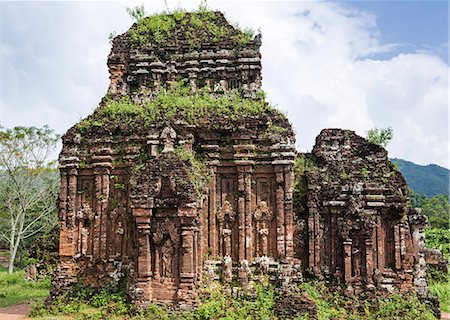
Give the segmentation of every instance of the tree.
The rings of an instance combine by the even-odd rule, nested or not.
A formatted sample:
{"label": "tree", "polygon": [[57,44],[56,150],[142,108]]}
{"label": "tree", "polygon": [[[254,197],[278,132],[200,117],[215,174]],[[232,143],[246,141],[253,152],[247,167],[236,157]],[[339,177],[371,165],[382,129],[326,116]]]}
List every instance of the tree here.
{"label": "tree", "polygon": [[15,127],[11,129],[0,128],[0,238],[8,243],[10,254],[8,270],[10,274],[13,270],[15,258],[22,241],[35,235],[46,228],[51,228],[57,223],[56,204],[56,198],[58,190],[58,175],[53,162],[48,162],[55,149],[59,136],[46,125],[42,128],[30,127]]}
{"label": "tree", "polygon": [[448,195],[440,194],[432,198],[424,198],[421,208],[422,208],[422,213],[428,217],[430,226],[443,229],[449,229],[450,208],[449,199]]}
{"label": "tree", "polygon": [[385,129],[381,128],[382,129],[374,128],[367,131],[366,139],[371,143],[379,145],[383,147],[386,147],[389,142],[393,139],[393,131],[391,127],[389,127]]}

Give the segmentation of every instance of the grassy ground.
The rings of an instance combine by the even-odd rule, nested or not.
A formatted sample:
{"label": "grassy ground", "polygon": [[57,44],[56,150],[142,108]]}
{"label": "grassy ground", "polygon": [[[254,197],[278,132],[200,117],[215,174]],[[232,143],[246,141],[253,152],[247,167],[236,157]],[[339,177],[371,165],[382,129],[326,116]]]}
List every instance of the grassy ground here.
{"label": "grassy ground", "polygon": [[429,287],[431,293],[436,296],[439,297],[441,310],[443,312],[450,312],[450,275],[449,275],[446,280],[437,282],[438,281],[434,281],[430,282]]}
{"label": "grassy ground", "polygon": [[6,269],[0,267],[0,307],[6,307],[12,305],[30,301],[38,301],[42,300],[48,296],[50,287],[50,278],[46,278],[40,281],[28,281],[24,280],[24,271],[16,271],[11,274],[7,273]]}

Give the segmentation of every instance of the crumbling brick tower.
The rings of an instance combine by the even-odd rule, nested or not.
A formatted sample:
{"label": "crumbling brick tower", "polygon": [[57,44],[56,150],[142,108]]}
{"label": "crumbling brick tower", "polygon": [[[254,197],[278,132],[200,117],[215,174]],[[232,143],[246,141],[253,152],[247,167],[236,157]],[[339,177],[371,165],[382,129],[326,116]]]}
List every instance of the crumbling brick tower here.
{"label": "crumbling brick tower", "polygon": [[[295,136],[286,117],[268,105],[260,92],[261,76],[260,36],[250,37],[229,24],[220,12],[197,12],[153,16],[141,20],[125,33],[116,37],[108,60],[111,81],[107,94],[93,114],[72,127],[63,137],[63,149],[60,156],[61,186],[59,205],[60,215],[60,265],[53,281],[52,296],[56,297],[76,282],[95,287],[123,284],[135,302],[145,304],[153,301],[191,303],[195,301],[200,282],[206,278],[218,279],[231,285],[235,279],[244,286],[263,273],[283,287],[301,278],[301,272],[307,270],[337,282],[345,282],[349,293],[375,288],[410,290],[414,281],[424,287],[423,259],[420,248],[421,226],[413,230],[409,221],[407,187],[400,173],[390,164],[385,151],[348,131],[327,129],[321,133],[310,157],[312,165],[309,170],[298,171],[294,180]],[[306,188],[294,207],[293,201],[294,185]],[[160,19],[157,25],[151,19]]]}
{"label": "crumbling brick tower", "polygon": [[[220,30],[220,36],[213,37],[204,30],[190,29],[193,14],[188,13],[180,20],[170,17],[176,24],[171,35],[159,42],[150,34],[137,34],[146,38],[143,42],[135,40],[138,26],[115,38],[108,62],[111,78],[108,95],[92,115],[70,129],[63,137],[64,146],[60,156],[61,172],[60,212],[61,222],[60,271],[54,287],[78,281],[91,286],[103,286],[114,276],[125,272],[130,293],[137,301],[188,301],[194,299],[206,256],[214,272],[219,267],[224,256],[227,260],[228,271],[236,277],[238,266],[243,265],[240,277],[246,277],[245,266],[261,256],[270,257],[274,261],[293,259],[292,167],[294,160],[294,134],[286,117],[266,104],[259,95],[261,80],[260,44],[258,36],[250,39],[227,23],[222,13],[195,13]],[[171,117],[166,109],[157,118],[145,104],[171,97],[170,89],[181,86],[180,80],[189,86],[187,95],[208,96],[211,100],[204,114],[194,114],[194,120],[184,105],[172,105],[175,115]],[[228,106],[213,105],[229,98]],[[201,164],[189,161],[186,157],[195,156]],[[144,116],[123,106],[143,110]],[[206,171],[197,170],[202,163]],[[213,20],[209,21],[207,15],[213,15]],[[192,33],[187,37],[186,29]]]}
{"label": "crumbling brick tower", "polygon": [[[386,150],[378,145],[372,144],[348,130],[326,129],[321,132],[311,153],[309,167],[299,179],[304,179],[305,188],[303,200],[305,210],[298,210],[298,219],[296,235],[301,241],[302,247],[297,250],[298,254],[307,258],[305,267],[318,276],[322,276],[345,284],[349,294],[358,294],[368,289],[391,290],[396,288],[403,292],[413,289],[415,274],[417,284],[426,296],[426,283],[420,284],[423,275],[418,264],[414,275],[415,261],[419,261],[418,248],[420,240],[420,224],[415,221],[416,212],[408,206],[408,189],[403,177],[388,159]],[[417,239],[413,242],[413,233]]]}

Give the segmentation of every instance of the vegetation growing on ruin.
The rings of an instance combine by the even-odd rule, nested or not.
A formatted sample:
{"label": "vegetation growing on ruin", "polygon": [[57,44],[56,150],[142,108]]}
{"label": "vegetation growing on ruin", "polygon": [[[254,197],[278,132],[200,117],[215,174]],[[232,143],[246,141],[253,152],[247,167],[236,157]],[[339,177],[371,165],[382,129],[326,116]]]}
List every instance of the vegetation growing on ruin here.
{"label": "vegetation growing on ruin", "polygon": [[295,176],[294,185],[293,195],[294,207],[299,208],[301,213],[306,209],[306,198],[308,190],[307,186],[306,173],[307,172],[317,169],[312,158],[310,154],[298,154],[295,160],[293,171]]}
{"label": "vegetation growing on ruin", "polygon": [[[31,316],[38,319],[47,319],[52,316],[58,319],[172,319],[186,319],[191,320],[206,319],[276,319],[274,308],[277,298],[280,294],[269,284],[253,283],[253,288],[250,292],[232,296],[220,282],[214,282],[204,289],[200,297],[200,303],[195,311],[175,312],[163,306],[151,305],[145,310],[138,310],[128,303],[125,293],[121,291],[111,292],[104,290],[96,293],[90,289],[80,288],[74,292],[76,296],[60,298],[47,307],[42,303],[35,304]],[[421,319],[428,320],[436,319],[428,307],[420,302],[414,294],[405,295],[393,294],[374,300],[364,296],[356,297],[346,297],[340,289],[328,287],[324,282],[310,279],[299,285],[299,293],[305,297],[311,299],[317,306],[317,320],[340,319],[369,320],[382,319],[403,319],[410,320]],[[306,314],[295,319],[310,319]]]}
{"label": "vegetation growing on ruin", "polygon": [[196,156],[193,152],[188,151],[183,147],[175,147],[175,153],[179,156],[182,161],[188,163],[188,173],[191,183],[193,183],[195,191],[200,198],[204,193],[208,185],[211,178],[210,173],[204,161]]}
{"label": "vegetation growing on ruin", "polygon": [[[339,319],[367,319],[371,320],[380,319],[402,319],[413,320],[417,319],[430,320],[436,319],[428,306],[420,302],[415,294],[409,294],[403,295],[396,293],[390,294],[383,297],[378,297],[374,300],[362,295],[358,297],[346,297],[342,291],[328,286],[323,281],[314,280],[310,280],[299,284],[300,289],[315,302],[318,308],[318,320]],[[309,319],[305,315],[304,319]]]}
{"label": "vegetation growing on ruin", "polygon": [[393,138],[393,128],[389,127],[385,129],[383,128],[374,128],[367,131],[367,135],[366,139],[371,143],[374,144],[379,145],[385,148]]}
{"label": "vegetation growing on ruin", "polygon": [[[178,8],[171,11],[169,10],[147,16],[143,6],[139,6],[131,9],[127,7],[127,12],[136,20],[136,24],[129,31],[130,38],[133,44],[137,46],[144,46],[150,42],[156,42],[157,45],[165,42],[176,45],[181,41],[187,40],[190,47],[199,47],[207,40],[210,42],[217,42],[231,39],[237,45],[246,45],[253,39],[255,32],[251,29],[247,29],[241,30],[237,25],[234,30],[220,24],[219,13],[214,11],[207,7],[206,3],[202,2],[198,9],[192,12],[187,12],[183,9]],[[183,35],[183,37],[178,36]]]}
{"label": "vegetation growing on ruin", "polygon": [[277,126],[282,122],[287,122],[286,117],[268,104],[263,98],[253,99],[244,98],[238,91],[232,91],[222,94],[211,93],[206,87],[192,93],[190,87],[183,82],[177,82],[171,89],[162,90],[151,99],[135,103],[128,95],[118,100],[108,100],[101,106],[95,110],[94,114],[78,123],[77,128],[84,131],[91,127],[95,130],[106,125],[112,126],[116,125],[123,129],[130,128],[145,128],[158,123],[164,123],[177,120],[185,122],[190,125],[198,125],[206,128],[211,127],[222,128],[226,125],[235,124],[238,120],[251,117],[260,117],[267,114],[272,120],[272,126]]}

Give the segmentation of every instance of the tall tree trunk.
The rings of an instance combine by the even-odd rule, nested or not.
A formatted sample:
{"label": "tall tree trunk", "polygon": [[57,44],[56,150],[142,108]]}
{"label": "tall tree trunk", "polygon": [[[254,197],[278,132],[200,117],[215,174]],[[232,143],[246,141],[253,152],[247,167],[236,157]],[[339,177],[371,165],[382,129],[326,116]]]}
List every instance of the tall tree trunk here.
{"label": "tall tree trunk", "polygon": [[10,245],[10,253],[8,267],[8,273],[10,274],[13,272],[14,268],[14,263],[18,248],[19,241],[15,241],[14,245],[12,242]]}
{"label": "tall tree trunk", "polygon": [[22,238],[22,234],[25,220],[25,212],[22,212],[19,217],[19,223],[18,230],[14,230],[14,227],[13,229],[11,237],[10,246],[10,254],[8,268],[8,273],[10,274],[13,272],[14,268],[14,263],[19,246]]}

